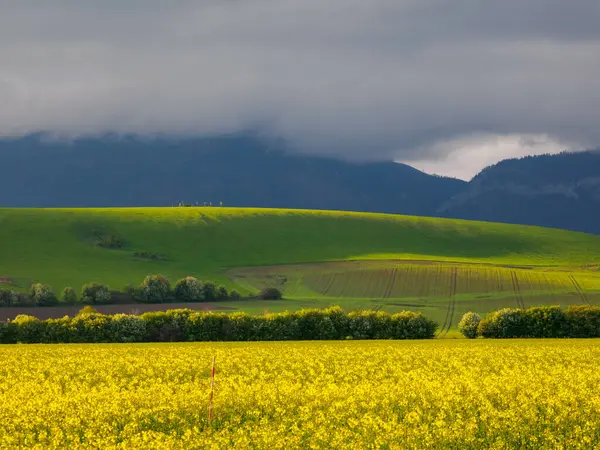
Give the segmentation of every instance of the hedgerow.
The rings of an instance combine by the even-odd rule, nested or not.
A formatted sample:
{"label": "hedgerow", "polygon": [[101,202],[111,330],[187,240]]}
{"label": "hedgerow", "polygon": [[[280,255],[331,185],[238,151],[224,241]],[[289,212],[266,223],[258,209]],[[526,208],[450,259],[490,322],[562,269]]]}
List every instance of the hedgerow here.
{"label": "hedgerow", "polygon": [[0,341],[4,343],[18,342],[25,343],[76,343],[206,341],[262,341],[285,340],[332,340],[349,338],[358,339],[432,339],[438,324],[424,317],[421,313],[405,312],[392,315],[381,312],[354,312],[346,315],[338,306],[321,310],[313,309],[253,316],[243,313],[196,312],[188,309],[144,313],[140,316],[120,314],[112,316],[92,312],[79,314],[72,318],[67,316],[59,319],[40,320],[32,316],[20,315],[12,322],[0,324]]}
{"label": "hedgerow", "polygon": [[[476,330],[476,336],[481,336],[487,338],[591,338],[600,337],[600,306],[580,305],[578,306],[570,306],[564,310],[557,306],[541,306],[524,309],[512,309],[508,308],[492,312],[480,321]],[[467,313],[460,322],[466,322],[471,313]],[[472,328],[467,331],[472,334]]]}

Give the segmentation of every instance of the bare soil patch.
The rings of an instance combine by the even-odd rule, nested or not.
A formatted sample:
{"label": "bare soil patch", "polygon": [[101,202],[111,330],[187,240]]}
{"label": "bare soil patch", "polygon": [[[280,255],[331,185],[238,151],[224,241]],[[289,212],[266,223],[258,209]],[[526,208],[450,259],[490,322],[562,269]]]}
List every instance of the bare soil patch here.
{"label": "bare soil patch", "polygon": [[13,286],[15,284],[12,279],[11,279],[8,277],[0,276],[0,284],[5,285]]}
{"label": "bare soil patch", "polygon": [[[224,306],[217,303],[176,303],[154,304],[137,304],[93,305],[98,312],[104,314],[121,314],[119,313],[139,315],[145,312],[160,311],[164,311],[172,309],[191,309],[197,311],[201,311],[218,310],[222,311],[229,310],[235,310],[235,308]],[[0,308],[0,321],[4,321],[8,319],[13,319],[20,314],[25,314],[37,317],[42,320],[53,318],[60,318],[66,315],[74,317],[84,305],[70,306],[42,307],[12,307]]]}

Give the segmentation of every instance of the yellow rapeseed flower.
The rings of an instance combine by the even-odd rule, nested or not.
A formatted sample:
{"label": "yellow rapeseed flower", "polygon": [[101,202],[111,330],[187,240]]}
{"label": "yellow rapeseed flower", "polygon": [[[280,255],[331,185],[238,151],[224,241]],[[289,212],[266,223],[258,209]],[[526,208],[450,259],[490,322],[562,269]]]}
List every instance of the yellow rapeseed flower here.
{"label": "yellow rapeseed flower", "polygon": [[[192,449],[197,448],[317,449],[528,448],[569,449],[600,449],[600,340],[461,341],[368,341],[275,343],[122,344],[118,345],[4,345],[0,349],[0,448]],[[210,423],[207,416],[210,365],[213,354],[217,363],[213,419]]]}

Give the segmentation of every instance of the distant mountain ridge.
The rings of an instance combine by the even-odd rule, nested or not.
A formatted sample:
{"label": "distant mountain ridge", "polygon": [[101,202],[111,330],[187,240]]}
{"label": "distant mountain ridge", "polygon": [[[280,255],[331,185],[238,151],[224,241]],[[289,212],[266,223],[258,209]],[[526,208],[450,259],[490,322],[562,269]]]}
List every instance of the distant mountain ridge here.
{"label": "distant mountain ridge", "polygon": [[595,150],[586,152],[551,155],[532,156],[519,159],[504,160],[483,170],[469,182],[465,191],[454,195],[444,202],[436,211],[436,215],[459,218],[546,226],[600,234],[600,152]]}
{"label": "distant mountain ridge", "polygon": [[71,141],[54,140],[43,134],[0,140],[0,207],[90,207],[113,206],[162,206],[210,202],[215,205],[320,209],[331,209],[459,218],[545,226],[600,234],[600,151],[567,153],[505,160],[486,168],[469,182],[426,174],[404,164],[389,162],[353,163],[327,158],[286,153],[281,142],[269,142],[250,133],[239,133],[231,135],[197,138],[142,137],[109,135],[95,138],[82,138]]}
{"label": "distant mountain ridge", "polygon": [[329,209],[430,215],[448,195],[461,192],[466,184],[459,180],[428,175],[407,165],[390,162],[356,164],[326,158],[284,153],[280,143],[268,142],[250,134],[236,134],[227,136],[188,139],[120,137],[84,138],[69,142],[47,139],[43,135],[29,136],[21,139],[0,141],[0,166],[7,168],[0,178],[0,206],[38,207],[167,206],[183,202],[189,204],[209,202],[231,206],[244,206]]}

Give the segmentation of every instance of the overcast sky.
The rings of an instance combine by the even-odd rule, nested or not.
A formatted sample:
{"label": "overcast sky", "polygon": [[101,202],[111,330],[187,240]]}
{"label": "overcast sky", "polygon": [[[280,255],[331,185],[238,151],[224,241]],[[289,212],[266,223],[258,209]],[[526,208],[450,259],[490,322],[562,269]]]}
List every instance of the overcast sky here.
{"label": "overcast sky", "polygon": [[216,1],[112,0],[93,1],[67,0],[0,0],[0,135],[13,135],[42,130],[73,134],[110,131],[202,134],[254,129],[284,139],[299,151],[373,160],[388,159],[409,162],[427,171],[467,178],[486,165],[505,157],[600,146],[600,0],[220,0]]}

